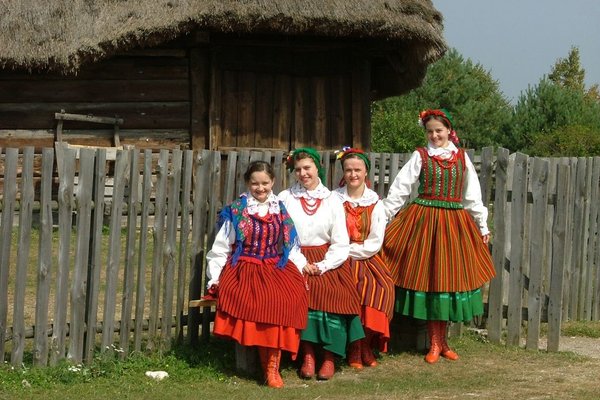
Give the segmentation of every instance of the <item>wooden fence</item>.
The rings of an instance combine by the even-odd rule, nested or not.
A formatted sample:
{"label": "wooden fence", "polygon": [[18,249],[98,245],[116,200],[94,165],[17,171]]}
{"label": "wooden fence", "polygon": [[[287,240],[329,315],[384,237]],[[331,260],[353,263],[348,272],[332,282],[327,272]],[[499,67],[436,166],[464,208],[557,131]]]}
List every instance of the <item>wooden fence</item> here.
{"label": "wooden fence", "polygon": [[[284,152],[231,152],[164,150],[154,154],[149,150],[119,150],[115,161],[106,161],[106,150],[58,148],[35,153],[33,148],[0,150],[1,202],[0,235],[0,356],[16,366],[22,365],[24,352],[32,351],[34,365],[54,364],[65,358],[73,362],[91,361],[95,352],[118,352],[122,358],[133,350],[165,351],[173,340],[197,340],[199,336],[208,337],[212,310],[187,309],[187,302],[200,296],[204,286],[204,254],[212,239],[218,210],[244,189],[242,174],[251,160],[260,159],[272,162],[278,174],[276,193],[291,181],[283,166]],[[538,349],[542,322],[547,322],[548,350],[558,350],[561,321],[600,319],[598,217],[598,200],[600,180],[600,158],[540,159],[501,149],[484,148],[481,155],[472,156],[479,171],[484,199],[491,211],[492,253],[498,275],[486,289],[486,326],[492,341]],[[409,154],[370,154],[373,168],[369,174],[375,189],[382,197]],[[323,152],[329,182],[338,182],[342,171],[332,152]]]}

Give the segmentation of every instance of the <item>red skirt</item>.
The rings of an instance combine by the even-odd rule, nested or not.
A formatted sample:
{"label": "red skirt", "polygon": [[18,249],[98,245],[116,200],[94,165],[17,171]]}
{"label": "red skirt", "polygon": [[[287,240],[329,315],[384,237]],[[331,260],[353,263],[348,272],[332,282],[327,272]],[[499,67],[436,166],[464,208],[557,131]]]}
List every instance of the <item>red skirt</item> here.
{"label": "red skirt", "polygon": [[300,330],[306,328],[308,308],[308,298],[303,278],[295,265],[290,262],[283,268],[278,268],[275,263],[240,257],[236,266],[232,267],[229,262],[225,265],[219,280],[219,292],[217,304],[217,309],[235,318],[248,321],[295,328]]}
{"label": "red skirt", "polygon": [[376,345],[381,352],[387,352],[387,344],[390,338],[390,320],[383,312],[367,306],[363,306],[360,317],[362,325],[364,326],[366,333],[369,331],[373,332],[375,337],[372,339],[377,343],[371,343],[371,345]]}
{"label": "red skirt", "polygon": [[266,262],[241,256],[235,268],[228,262],[221,273],[217,303],[217,310],[213,331],[215,335],[230,338],[245,346],[260,346],[280,349],[291,352],[294,359],[298,350],[300,338],[300,331],[306,327],[308,315],[308,297],[303,278],[295,265],[290,262],[283,268],[277,268],[276,262]]}
{"label": "red skirt", "polygon": [[292,360],[296,359],[300,341],[300,330],[291,327],[287,327],[241,320],[231,316],[221,311],[217,310],[214,323],[213,335],[215,335],[234,340],[244,346],[258,346],[278,349],[290,352]]}
{"label": "red skirt", "polygon": [[[351,315],[359,315],[361,310],[360,303],[360,299],[355,286],[350,269],[350,265],[347,260],[340,267],[327,271],[320,275],[312,275],[306,276],[309,292],[309,308],[315,310],[338,314]],[[328,244],[320,246],[302,246],[302,252],[310,263],[315,263],[323,260],[329,246]]]}

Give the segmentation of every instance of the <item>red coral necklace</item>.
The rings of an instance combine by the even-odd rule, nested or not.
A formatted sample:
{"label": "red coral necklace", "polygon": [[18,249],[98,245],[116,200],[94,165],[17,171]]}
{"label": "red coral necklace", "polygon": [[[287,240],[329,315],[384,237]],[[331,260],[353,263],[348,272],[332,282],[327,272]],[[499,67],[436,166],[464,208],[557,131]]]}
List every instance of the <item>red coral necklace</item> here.
{"label": "red coral necklace", "polygon": [[306,198],[300,196],[300,200],[303,211],[308,215],[314,215],[317,211],[321,204],[322,199],[313,199],[314,201],[310,203],[309,202]]}

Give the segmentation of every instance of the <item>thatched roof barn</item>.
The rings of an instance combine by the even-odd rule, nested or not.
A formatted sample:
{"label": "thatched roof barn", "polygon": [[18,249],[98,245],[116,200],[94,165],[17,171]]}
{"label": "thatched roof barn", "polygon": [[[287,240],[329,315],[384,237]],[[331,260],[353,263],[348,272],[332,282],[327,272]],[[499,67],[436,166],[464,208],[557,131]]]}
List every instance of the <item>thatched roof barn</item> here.
{"label": "thatched roof barn", "polygon": [[[52,143],[56,112],[117,116],[124,121],[120,127],[123,140],[161,146],[161,139],[191,143],[194,148],[251,147],[287,148],[306,143],[325,148],[349,144],[368,146],[369,105],[372,100],[403,93],[419,85],[428,65],[441,57],[447,49],[442,33],[442,17],[429,0],[235,0],[46,0],[6,0],[0,3],[0,146],[18,143],[19,137],[41,144]],[[76,122],[64,125],[85,142],[84,130],[96,133],[95,143],[112,128]]]}

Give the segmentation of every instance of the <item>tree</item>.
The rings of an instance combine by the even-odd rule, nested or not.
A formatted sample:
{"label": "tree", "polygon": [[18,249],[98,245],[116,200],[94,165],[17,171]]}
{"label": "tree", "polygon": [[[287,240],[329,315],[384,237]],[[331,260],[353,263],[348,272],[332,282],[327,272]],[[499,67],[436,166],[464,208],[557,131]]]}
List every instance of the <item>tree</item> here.
{"label": "tree", "polygon": [[585,77],[585,70],[581,67],[578,47],[572,47],[569,52],[567,58],[559,58],[556,62],[548,76],[549,80],[562,87],[583,92],[585,89],[585,85],[584,81]]}
{"label": "tree", "polygon": [[499,90],[499,85],[480,64],[474,64],[470,59],[466,60],[453,48],[441,59],[429,67],[422,86],[402,96],[395,97],[374,103],[372,107],[372,147],[375,151],[394,152],[408,152],[425,143],[423,129],[417,125],[418,112],[426,108],[447,108],[454,117],[455,127],[463,147],[478,149],[485,146],[501,145],[506,141],[505,135],[512,111],[509,103]]}
{"label": "tree", "polygon": [[520,97],[514,109],[511,131],[511,149],[524,151],[531,155],[589,155],[588,150],[581,147],[581,143],[593,152],[596,147],[596,137],[600,137],[600,103],[598,99],[597,85],[593,86],[586,92],[584,83],[585,73],[579,63],[579,53],[577,48],[572,48],[567,58],[558,60],[547,78],[543,77],[537,85],[529,88]]}

